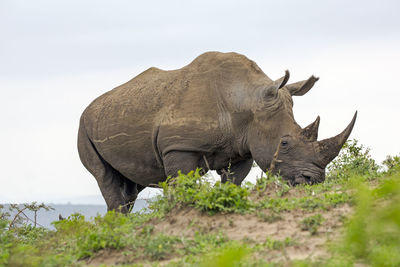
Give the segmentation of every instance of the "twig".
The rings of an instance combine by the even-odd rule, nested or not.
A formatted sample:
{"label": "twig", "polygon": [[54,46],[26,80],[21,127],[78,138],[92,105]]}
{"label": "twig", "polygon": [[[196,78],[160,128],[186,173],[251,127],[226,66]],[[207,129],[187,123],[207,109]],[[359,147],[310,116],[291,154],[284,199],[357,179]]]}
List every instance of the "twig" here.
{"label": "twig", "polygon": [[[28,208],[26,207],[24,207],[24,208],[20,210],[21,209],[17,208],[17,212],[14,217],[12,221],[10,222],[9,227],[10,229],[14,227],[14,223],[18,220],[19,216],[22,212],[23,215],[23,211]],[[25,213],[24,215],[26,216]]]}
{"label": "twig", "polygon": [[208,169],[209,171],[210,169],[210,167],[205,155],[203,155],[203,158],[205,162],[206,166]]}
{"label": "twig", "polygon": [[119,209],[121,212],[122,208],[126,207],[130,208],[128,209],[128,213],[131,213],[133,209],[135,201],[130,201],[124,204],[125,205],[121,205],[120,204]]}
{"label": "twig", "polygon": [[[208,171],[211,171],[211,169],[205,155],[203,155],[203,158],[205,162],[206,166],[208,169]],[[215,181],[216,180],[212,173],[213,172],[210,172],[211,176],[214,180]]]}
{"label": "twig", "polygon": [[160,188],[158,189],[163,188],[157,184],[149,184],[148,187],[156,188]]}
{"label": "twig", "polygon": [[38,223],[35,217],[35,221],[29,218],[24,212],[24,210],[28,209],[28,207],[25,207],[21,209],[17,208],[17,212],[12,221],[10,222],[9,227],[10,229],[14,227],[14,225],[18,219],[20,215],[26,216],[24,217],[29,221],[33,222],[35,228],[38,224],[40,227],[44,227],[44,226]]}
{"label": "twig", "polygon": [[36,221],[34,221],[27,216],[24,212],[20,213],[25,216],[27,220],[32,222],[35,223],[35,228],[37,224],[39,226],[44,228],[46,228],[35,220]]}
{"label": "twig", "polygon": [[278,160],[278,157],[279,153],[282,140],[283,139],[280,139],[277,149],[273,157],[273,159],[270,165],[268,172],[271,173],[272,173],[272,172],[275,168],[276,161],[277,162],[283,162],[280,160]]}

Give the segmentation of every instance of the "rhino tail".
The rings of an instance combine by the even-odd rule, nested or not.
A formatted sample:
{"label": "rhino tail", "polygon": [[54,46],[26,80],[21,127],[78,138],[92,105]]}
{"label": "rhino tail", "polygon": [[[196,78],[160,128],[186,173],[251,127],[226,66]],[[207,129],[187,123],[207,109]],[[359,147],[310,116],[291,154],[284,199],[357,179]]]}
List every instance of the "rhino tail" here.
{"label": "rhino tail", "polygon": [[160,127],[158,124],[157,128],[156,126],[152,132],[152,137],[151,135],[152,142],[152,146],[157,162],[161,168],[162,166],[163,168],[163,163],[160,151],[158,144],[158,137],[160,129]]}

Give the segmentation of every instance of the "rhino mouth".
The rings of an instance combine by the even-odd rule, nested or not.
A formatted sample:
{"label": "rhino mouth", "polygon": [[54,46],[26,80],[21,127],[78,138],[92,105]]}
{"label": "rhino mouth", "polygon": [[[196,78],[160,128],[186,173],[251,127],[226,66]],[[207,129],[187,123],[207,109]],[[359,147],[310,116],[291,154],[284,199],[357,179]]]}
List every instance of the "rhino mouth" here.
{"label": "rhino mouth", "polygon": [[309,172],[301,172],[293,177],[292,179],[289,179],[289,184],[291,184],[293,186],[304,184],[306,184],[310,185],[320,183],[324,181],[325,179],[325,175],[317,175],[313,173]]}

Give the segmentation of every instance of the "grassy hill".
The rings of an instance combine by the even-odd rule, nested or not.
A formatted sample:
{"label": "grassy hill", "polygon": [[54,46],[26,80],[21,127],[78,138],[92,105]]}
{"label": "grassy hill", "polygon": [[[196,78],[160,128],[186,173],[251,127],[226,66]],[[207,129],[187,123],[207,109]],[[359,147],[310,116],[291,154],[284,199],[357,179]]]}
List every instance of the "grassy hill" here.
{"label": "grassy hill", "polygon": [[168,187],[167,182],[160,184],[164,193],[151,203],[149,213],[123,215],[113,212],[97,217],[92,221],[86,221],[82,215],[74,214],[65,219],[54,223],[55,231],[24,224],[9,225],[11,218],[3,211],[0,222],[0,265],[21,266],[183,266],[400,266],[400,157],[387,157],[384,170],[370,158],[368,150],[351,140],[345,147],[338,158],[330,165],[327,180],[322,184],[291,187],[278,177],[266,174],[259,178],[256,184],[246,184],[239,187],[229,183],[213,183],[206,177],[201,177],[197,171],[171,179]]}

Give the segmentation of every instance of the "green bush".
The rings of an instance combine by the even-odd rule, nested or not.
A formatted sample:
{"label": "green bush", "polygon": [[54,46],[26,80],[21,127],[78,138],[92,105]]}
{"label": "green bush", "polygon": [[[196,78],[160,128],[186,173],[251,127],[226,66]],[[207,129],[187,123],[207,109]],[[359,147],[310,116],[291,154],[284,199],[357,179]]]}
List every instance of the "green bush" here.
{"label": "green bush", "polygon": [[132,238],[129,234],[133,229],[133,225],[129,217],[115,211],[111,211],[103,216],[98,216],[94,218],[94,222],[85,221],[84,216],[77,214],[73,214],[64,220],[53,222],[59,236],[69,236],[70,245],[73,250],[73,254],[77,256],[78,259],[91,256],[98,251],[105,248],[119,249],[128,245]]}
{"label": "green bush", "polygon": [[248,210],[250,206],[250,203],[248,199],[248,191],[245,187],[240,187],[230,182],[222,183],[218,181],[214,186],[209,189],[205,188],[204,187],[203,191],[196,195],[195,200],[195,206],[201,210],[206,211],[210,213],[223,212],[242,212]]}
{"label": "green bush", "polygon": [[0,266],[6,265],[8,262],[10,255],[10,251],[14,240],[13,236],[10,231],[7,230],[8,223],[6,220],[0,219]]}
{"label": "green bush", "polygon": [[399,172],[400,170],[400,155],[396,156],[392,156],[388,155],[384,161],[382,163],[386,168],[386,172],[387,174],[391,174],[395,172]]}
{"label": "green bush", "polygon": [[345,237],[343,241],[338,244],[337,252],[340,257],[347,257],[349,262],[358,261],[366,262],[370,266],[400,266],[400,171],[389,178],[384,180],[378,188],[372,189],[368,188],[363,182],[356,187],[356,203],[355,214],[349,221],[346,227]]}
{"label": "green bush", "polygon": [[266,187],[271,187],[275,190],[276,196],[280,197],[286,194],[290,189],[290,187],[287,181],[283,180],[282,176],[271,174],[267,171],[266,173],[265,171],[265,177],[263,174],[261,177],[257,178],[256,183],[253,187],[251,188],[259,193],[265,192],[264,191],[268,188]]}
{"label": "green bush", "polygon": [[186,175],[179,172],[177,177],[167,179],[167,181],[159,183],[163,190],[163,195],[158,198],[158,200],[151,205],[152,208],[158,210],[162,209],[167,212],[176,206],[191,206],[203,211],[213,214],[217,212],[243,212],[252,207],[248,198],[249,192],[248,188],[244,187],[240,187],[230,182],[222,183],[218,181],[214,185],[204,176],[200,174],[201,170],[197,169],[196,171],[191,171]]}
{"label": "green bush", "polygon": [[[0,205],[0,266],[35,266],[39,265],[40,258],[35,255],[39,252],[36,246],[37,242],[47,236],[50,231],[41,227],[36,227],[36,221],[34,225],[28,224],[29,221],[26,219],[24,211],[27,210],[36,211],[43,209],[48,210],[52,208],[43,204],[37,205],[35,201],[34,203],[18,205],[16,204],[11,204],[9,208],[10,212],[3,211],[4,206]],[[16,212],[16,215],[11,216],[10,211]]]}
{"label": "green bush", "polygon": [[365,148],[363,145],[359,145],[357,140],[353,139],[354,140],[348,140],[344,145],[338,156],[329,164],[327,168],[328,172],[327,174],[327,178],[344,178],[346,179],[353,175],[364,175],[373,178],[378,175],[379,165],[371,157],[369,148]]}

